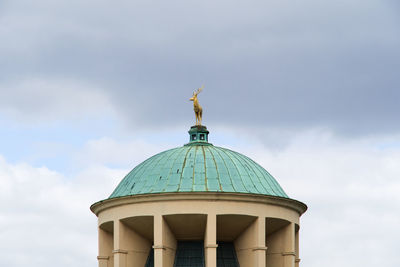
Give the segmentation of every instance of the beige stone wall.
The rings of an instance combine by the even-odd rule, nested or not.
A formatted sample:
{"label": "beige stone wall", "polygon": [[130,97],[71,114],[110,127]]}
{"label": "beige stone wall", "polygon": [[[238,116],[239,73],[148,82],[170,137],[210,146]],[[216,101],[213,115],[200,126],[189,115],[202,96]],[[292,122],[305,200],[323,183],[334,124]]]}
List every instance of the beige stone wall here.
{"label": "beige stone wall", "polygon": [[266,267],[272,267],[295,267],[296,252],[295,243],[295,223],[289,223],[270,234],[266,238],[266,245],[268,249],[266,257]]}
{"label": "beige stone wall", "polygon": [[248,227],[244,231],[235,241],[234,243],[237,254],[237,256],[239,263],[241,267],[251,267],[256,266],[255,259],[255,257],[253,249],[257,246],[256,241],[257,233],[257,229],[258,219],[255,221]]}
{"label": "beige stone wall", "polygon": [[[216,267],[217,241],[224,241],[234,242],[239,262],[241,267],[293,267],[298,266],[298,235],[295,230],[295,226],[299,224],[299,218],[306,208],[304,204],[291,200],[261,196],[233,194],[174,194],[148,195],[141,197],[134,197],[111,200],[96,204],[92,208],[98,217],[99,225],[99,267],[123,267],[144,266],[152,244],[154,247],[155,267],[173,267],[177,245],[177,240],[204,240],[206,267]],[[146,218],[147,224],[152,223],[152,234],[143,224],[125,223],[135,221],[135,218]],[[113,231],[105,230],[101,226],[113,224]]]}
{"label": "beige stone wall", "polygon": [[237,253],[238,260],[241,267],[265,267],[265,252],[267,248],[265,246],[265,217],[258,217],[255,221],[248,226],[234,241],[235,248]]}
{"label": "beige stone wall", "polygon": [[116,267],[131,266],[137,265],[138,266],[144,266],[146,262],[149,252],[151,248],[151,242],[142,236],[134,230],[130,228],[120,221],[114,222],[114,231],[115,235],[114,242],[114,251],[122,251],[121,256],[126,264],[116,265]]}

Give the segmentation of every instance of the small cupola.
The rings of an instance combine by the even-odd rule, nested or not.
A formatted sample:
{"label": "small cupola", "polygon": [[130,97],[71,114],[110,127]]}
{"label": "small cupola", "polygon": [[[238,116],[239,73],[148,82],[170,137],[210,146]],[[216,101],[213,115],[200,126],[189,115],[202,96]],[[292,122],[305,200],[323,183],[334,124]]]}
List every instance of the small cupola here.
{"label": "small cupola", "polygon": [[194,125],[196,126],[192,126],[188,132],[190,137],[189,143],[187,145],[197,144],[195,145],[203,144],[207,144],[211,145],[212,144],[208,143],[208,139],[209,131],[208,131],[206,126],[200,125]]}

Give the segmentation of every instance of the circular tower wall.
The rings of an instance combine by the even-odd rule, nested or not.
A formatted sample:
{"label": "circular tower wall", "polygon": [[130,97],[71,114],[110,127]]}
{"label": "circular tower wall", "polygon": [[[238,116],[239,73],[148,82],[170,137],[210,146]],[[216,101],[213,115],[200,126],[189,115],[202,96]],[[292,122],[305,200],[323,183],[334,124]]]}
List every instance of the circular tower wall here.
{"label": "circular tower wall", "polygon": [[212,267],[227,266],[255,267],[299,266],[299,218],[307,209],[305,204],[289,198],[276,180],[261,166],[246,156],[228,149],[215,146],[208,142],[208,129],[203,126],[194,126],[189,130],[190,140],[186,145],[159,153],[135,167],[120,183],[108,199],[92,204],[91,209],[98,217],[99,245],[99,254],[98,258],[100,267],[112,267],[155,266],[159,267],[200,266]]}

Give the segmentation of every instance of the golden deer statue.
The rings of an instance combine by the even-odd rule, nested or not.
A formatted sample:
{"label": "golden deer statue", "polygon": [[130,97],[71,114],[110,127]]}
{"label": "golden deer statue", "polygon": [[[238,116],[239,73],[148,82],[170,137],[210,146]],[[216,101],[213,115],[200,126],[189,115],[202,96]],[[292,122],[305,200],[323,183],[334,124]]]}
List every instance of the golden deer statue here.
{"label": "golden deer statue", "polygon": [[190,99],[190,101],[193,101],[194,110],[196,119],[196,124],[197,126],[201,125],[202,117],[202,108],[199,103],[198,100],[197,95],[201,92],[204,87],[204,84],[202,87],[197,89],[198,90],[193,92],[193,96]]}

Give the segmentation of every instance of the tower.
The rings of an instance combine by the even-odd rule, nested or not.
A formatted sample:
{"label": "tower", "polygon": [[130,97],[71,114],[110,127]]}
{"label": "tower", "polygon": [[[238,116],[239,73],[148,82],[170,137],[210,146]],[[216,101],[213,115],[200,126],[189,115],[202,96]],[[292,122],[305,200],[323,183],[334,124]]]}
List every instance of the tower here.
{"label": "tower", "polygon": [[261,166],[248,157],[228,149],[216,146],[208,142],[209,132],[205,126],[195,124],[189,131],[189,142],[182,146],[162,152],[149,158],[129,172],[112,193],[109,198],[93,204],[91,208],[98,218],[99,252],[98,257],[99,267],[240,267],[298,267],[300,262],[299,253],[299,219],[308,207],[300,201],[290,199],[275,179]]}

